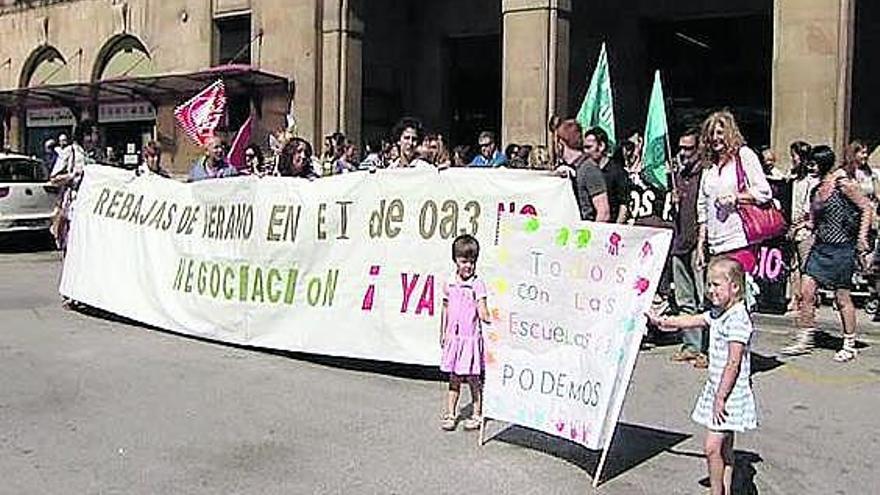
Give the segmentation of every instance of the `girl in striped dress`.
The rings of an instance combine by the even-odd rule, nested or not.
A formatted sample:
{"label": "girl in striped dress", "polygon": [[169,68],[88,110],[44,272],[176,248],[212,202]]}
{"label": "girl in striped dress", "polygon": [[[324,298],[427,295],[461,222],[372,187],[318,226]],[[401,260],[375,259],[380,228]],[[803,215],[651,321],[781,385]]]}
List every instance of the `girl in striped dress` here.
{"label": "girl in striped dress", "polygon": [[753,331],[753,324],[744,302],[745,284],[745,273],[739,262],[726,258],[717,258],[710,263],[707,274],[708,294],[714,309],[702,315],[687,315],[659,318],[654,315],[648,315],[652,323],[664,330],[673,330],[708,326],[710,330],[709,365],[707,381],[697,401],[691,418],[708,429],[704,447],[707,460],[712,495],[730,494],[734,461],[734,433],[757,428],[756,405],[751,385],[750,372],[750,349]]}

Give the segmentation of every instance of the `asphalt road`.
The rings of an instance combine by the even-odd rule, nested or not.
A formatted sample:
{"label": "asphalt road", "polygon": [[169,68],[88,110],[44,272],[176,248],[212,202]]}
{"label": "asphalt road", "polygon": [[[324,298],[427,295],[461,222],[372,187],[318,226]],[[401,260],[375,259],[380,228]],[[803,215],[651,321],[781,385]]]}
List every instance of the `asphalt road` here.
{"label": "asphalt road", "polygon": [[[590,484],[599,455],[562,441],[514,426],[480,448],[476,433],[444,433],[438,428],[445,387],[433,370],[255,351],[222,345],[62,309],[56,289],[60,263],[57,253],[4,248],[0,256],[0,494],[129,494],[452,493],[595,493]],[[831,362],[832,350],[823,348],[811,356],[779,361],[772,352],[785,342],[786,320],[760,318],[754,377],[761,428],[737,438],[737,493],[786,494],[878,494],[880,473],[880,353],[873,344],[863,349],[857,362],[841,365]],[[689,420],[690,410],[704,379],[703,372],[667,360],[676,346],[663,346],[641,353],[599,494],[702,494],[706,490],[701,428]],[[868,326],[871,343],[880,332]]]}

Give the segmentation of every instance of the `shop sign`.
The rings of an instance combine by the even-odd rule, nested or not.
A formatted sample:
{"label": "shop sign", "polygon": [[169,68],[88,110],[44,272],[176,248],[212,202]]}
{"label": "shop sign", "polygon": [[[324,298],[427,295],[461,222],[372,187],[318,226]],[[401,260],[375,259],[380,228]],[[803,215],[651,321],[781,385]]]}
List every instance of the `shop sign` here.
{"label": "shop sign", "polygon": [[139,121],[154,121],[156,118],[156,111],[152,104],[145,102],[130,102],[126,103],[100,104],[98,110],[98,123],[128,122]]}
{"label": "shop sign", "polygon": [[29,128],[52,127],[63,127],[75,125],[76,121],[75,117],[71,111],[65,107],[49,107],[47,108],[37,108],[27,109],[26,114],[26,126]]}

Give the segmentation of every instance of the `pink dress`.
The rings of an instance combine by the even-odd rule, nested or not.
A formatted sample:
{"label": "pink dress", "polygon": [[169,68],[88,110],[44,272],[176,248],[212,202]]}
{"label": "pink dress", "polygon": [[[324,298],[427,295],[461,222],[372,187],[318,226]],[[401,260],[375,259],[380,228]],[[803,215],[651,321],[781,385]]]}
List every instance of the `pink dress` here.
{"label": "pink dress", "polygon": [[467,281],[462,281],[456,276],[444,286],[444,299],[448,302],[446,314],[445,340],[441,360],[441,371],[463,376],[470,375],[481,375],[484,370],[484,351],[480,320],[477,309],[479,300],[487,297],[487,291],[483,282],[475,275]]}

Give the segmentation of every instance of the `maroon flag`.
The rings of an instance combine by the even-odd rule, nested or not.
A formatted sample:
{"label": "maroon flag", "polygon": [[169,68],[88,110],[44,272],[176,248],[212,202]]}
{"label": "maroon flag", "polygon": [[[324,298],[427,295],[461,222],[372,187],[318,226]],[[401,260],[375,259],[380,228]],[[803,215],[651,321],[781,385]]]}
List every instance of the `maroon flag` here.
{"label": "maroon flag", "polygon": [[181,105],[175,108],[174,114],[178,123],[186,134],[200,145],[204,145],[209,137],[213,136],[214,132],[225,112],[226,102],[225,88],[222,80],[218,80]]}
{"label": "maroon flag", "polygon": [[240,170],[247,167],[245,156],[245,150],[251,140],[253,116],[249,116],[240,129],[232,143],[229,151],[227,155],[227,162],[235,168]]}

